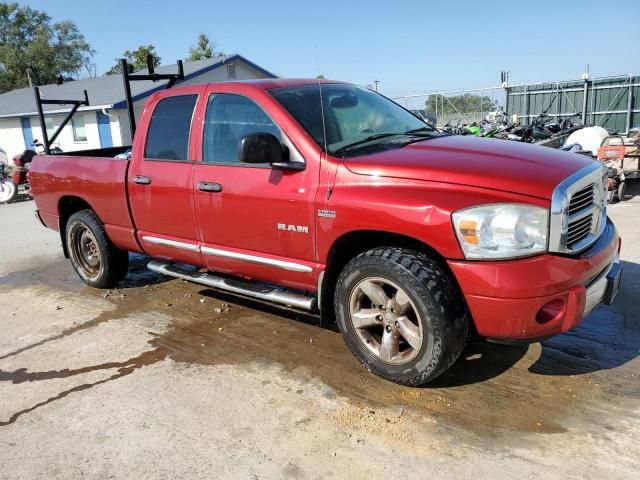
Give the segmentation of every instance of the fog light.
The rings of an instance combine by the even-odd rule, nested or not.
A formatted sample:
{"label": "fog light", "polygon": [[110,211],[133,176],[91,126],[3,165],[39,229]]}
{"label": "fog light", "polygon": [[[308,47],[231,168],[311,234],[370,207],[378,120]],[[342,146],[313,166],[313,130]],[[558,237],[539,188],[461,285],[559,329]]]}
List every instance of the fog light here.
{"label": "fog light", "polygon": [[555,299],[548,302],[540,309],[536,315],[536,321],[540,324],[544,324],[558,319],[562,317],[564,313],[565,305],[565,301],[562,299]]}

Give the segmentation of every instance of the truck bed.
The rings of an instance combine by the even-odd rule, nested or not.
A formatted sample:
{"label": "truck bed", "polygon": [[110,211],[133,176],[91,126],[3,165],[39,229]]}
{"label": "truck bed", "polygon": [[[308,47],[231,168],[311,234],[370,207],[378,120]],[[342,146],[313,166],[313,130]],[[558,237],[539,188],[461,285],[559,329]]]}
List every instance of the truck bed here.
{"label": "truck bed", "polygon": [[128,203],[127,188],[127,174],[130,160],[113,158],[117,154],[125,152],[129,147],[112,148],[51,155],[35,155],[30,168],[31,191],[41,220],[46,226],[55,230],[60,230],[60,223],[66,223],[66,218],[60,218],[61,206],[69,203],[86,204],[86,208],[92,208],[103,222],[108,235],[117,247],[135,251],[139,250],[135,237],[135,232]]}
{"label": "truck bed", "polygon": [[49,156],[62,157],[60,156],[71,157],[89,157],[112,158],[131,149],[131,146],[120,146],[118,147],[114,147],[95,149],[72,151],[74,152],[64,152],[60,154],[53,154]]}

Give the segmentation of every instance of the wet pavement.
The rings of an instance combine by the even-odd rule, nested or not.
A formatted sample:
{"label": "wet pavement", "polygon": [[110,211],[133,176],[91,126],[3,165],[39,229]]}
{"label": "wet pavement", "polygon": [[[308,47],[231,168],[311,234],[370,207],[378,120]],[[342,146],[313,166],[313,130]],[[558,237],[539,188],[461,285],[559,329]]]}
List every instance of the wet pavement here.
{"label": "wet pavement", "polygon": [[[114,408],[104,404],[115,399],[129,407],[144,408],[136,398],[170,383],[177,394],[194,374],[202,392],[222,401],[198,411],[200,399],[184,398],[166,404],[168,418],[178,419],[177,410],[186,410],[197,427],[173,423],[182,434],[194,429],[192,441],[206,449],[202,428],[220,429],[227,440],[253,442],[263,450],[277,431],[280,449],[266,461],[248,447],[209,445],[221,456],[195,476],[224,478],[344,478],[344,469],[350,469],[349,478],[388,478],[401,472],[407,478],[423,478],[430,468],[454,478],[473,472],[476,478],[492,478],[494,474],[581,478],[591,471],[612,479],[640,477],[640,402],[640,311],[636,308],[640,286],[640,235],[632,220],[640,211],[640,202],[632,201],[609,208],[623,237],[624,285],[613,307],[600,307],[575,330],[532,345],[502,345],[474,341],[450,371],[425,388],[401,387],[375,377],[358,364],[335,329],[320,328],[317,316],[273,306],[148,272],[145,257],[132,255],[132,271],[118,289],[103,291],[84,286],[57,249],[54,233],[34,230],[47,246],[36,254],[20,251],[5,266],[0,259],[0,299],[3,334],[0,342],[0,459],[12,469],[0,472],[2,479],[73,472],[58,464],[68,454],[82,460],[98,453],[119,452],[118,442],[145,453]],[[56,447],[54,465],[9,462],[17,445],[38,444],[32,429],[55,429],[77,414],[82,425],[96,420],[117,423],[121,436],[102,443],[92,437],[85,449]],[[92,476],[129,477],[128,456],[120,452],[116,460],[87,467],[80,471]],[[139,478],[178,475],[180,463],[159,461],[154,469],[138,470]],[[357,467],[374,451],[389,465],[372,473]],[[241,416],[252,432],[236,433],[237,414],[229,414],[230,405],[244,405]],[[27,213],[30,203],[0,208],[0,218],[8,208]],[[301,416],[293,421],[289,411],[293,407]],[[270,425],[266,417],[275,416],[276,426]],[[154,443],[142,434],[137,441]],[[209,422],[211,417],[219,418],[214,428]],[[91,397],[91,409],[81,403]],[[125,383],[134,377],[138,386]],[[15,269],[17,255],[22,268]],[[170,446],[176,440],[164,437]],[[402,449],[402,459],[393,453]],[[278,469],[265,466],[277,462]]]}

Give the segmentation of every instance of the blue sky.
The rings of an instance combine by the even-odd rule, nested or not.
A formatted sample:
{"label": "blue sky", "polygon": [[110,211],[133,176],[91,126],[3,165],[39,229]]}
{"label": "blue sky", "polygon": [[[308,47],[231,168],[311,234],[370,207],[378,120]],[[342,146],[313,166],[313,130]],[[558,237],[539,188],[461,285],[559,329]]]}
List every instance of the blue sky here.
{"label": "blue sky", "polygon": [[501,69],[509,70],[511,83],[561,80],[579,78],[587,62],[594,76],[640,72],[640,0],[578,1],[543,0],[538,2],[462,0],[439,2],[405,0],[397,1],[322,0],[317,2],[293,1],[271,1],[119,0],[95,2],[88,0],[33,0],[19,3],[45,11],[56,20],[73,19],[96,51],[95,62],[101,75],[123,51],[144,44],[153,43],[165,64],[184,57],[200,32],[207,33],[223,52],[239,53],[278,75],[293,77],[315,76],[319,69],[326,77],[364,84],[380,79],[379,90],[390,96],[444,89],[470,88],[497,85]]}

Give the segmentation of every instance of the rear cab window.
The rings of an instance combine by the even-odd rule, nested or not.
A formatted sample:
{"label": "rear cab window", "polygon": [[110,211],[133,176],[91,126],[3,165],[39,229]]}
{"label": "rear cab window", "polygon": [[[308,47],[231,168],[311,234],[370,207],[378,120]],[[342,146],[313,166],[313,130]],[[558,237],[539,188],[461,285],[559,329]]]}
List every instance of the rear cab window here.
{"label": "rear cab window", "polygon": [[144,158],[152,160],[179,161],[189,161],[189,142],[192,120],[198,96],[194,94],[167,97],[157,103],[151,118],[147,134]]}

